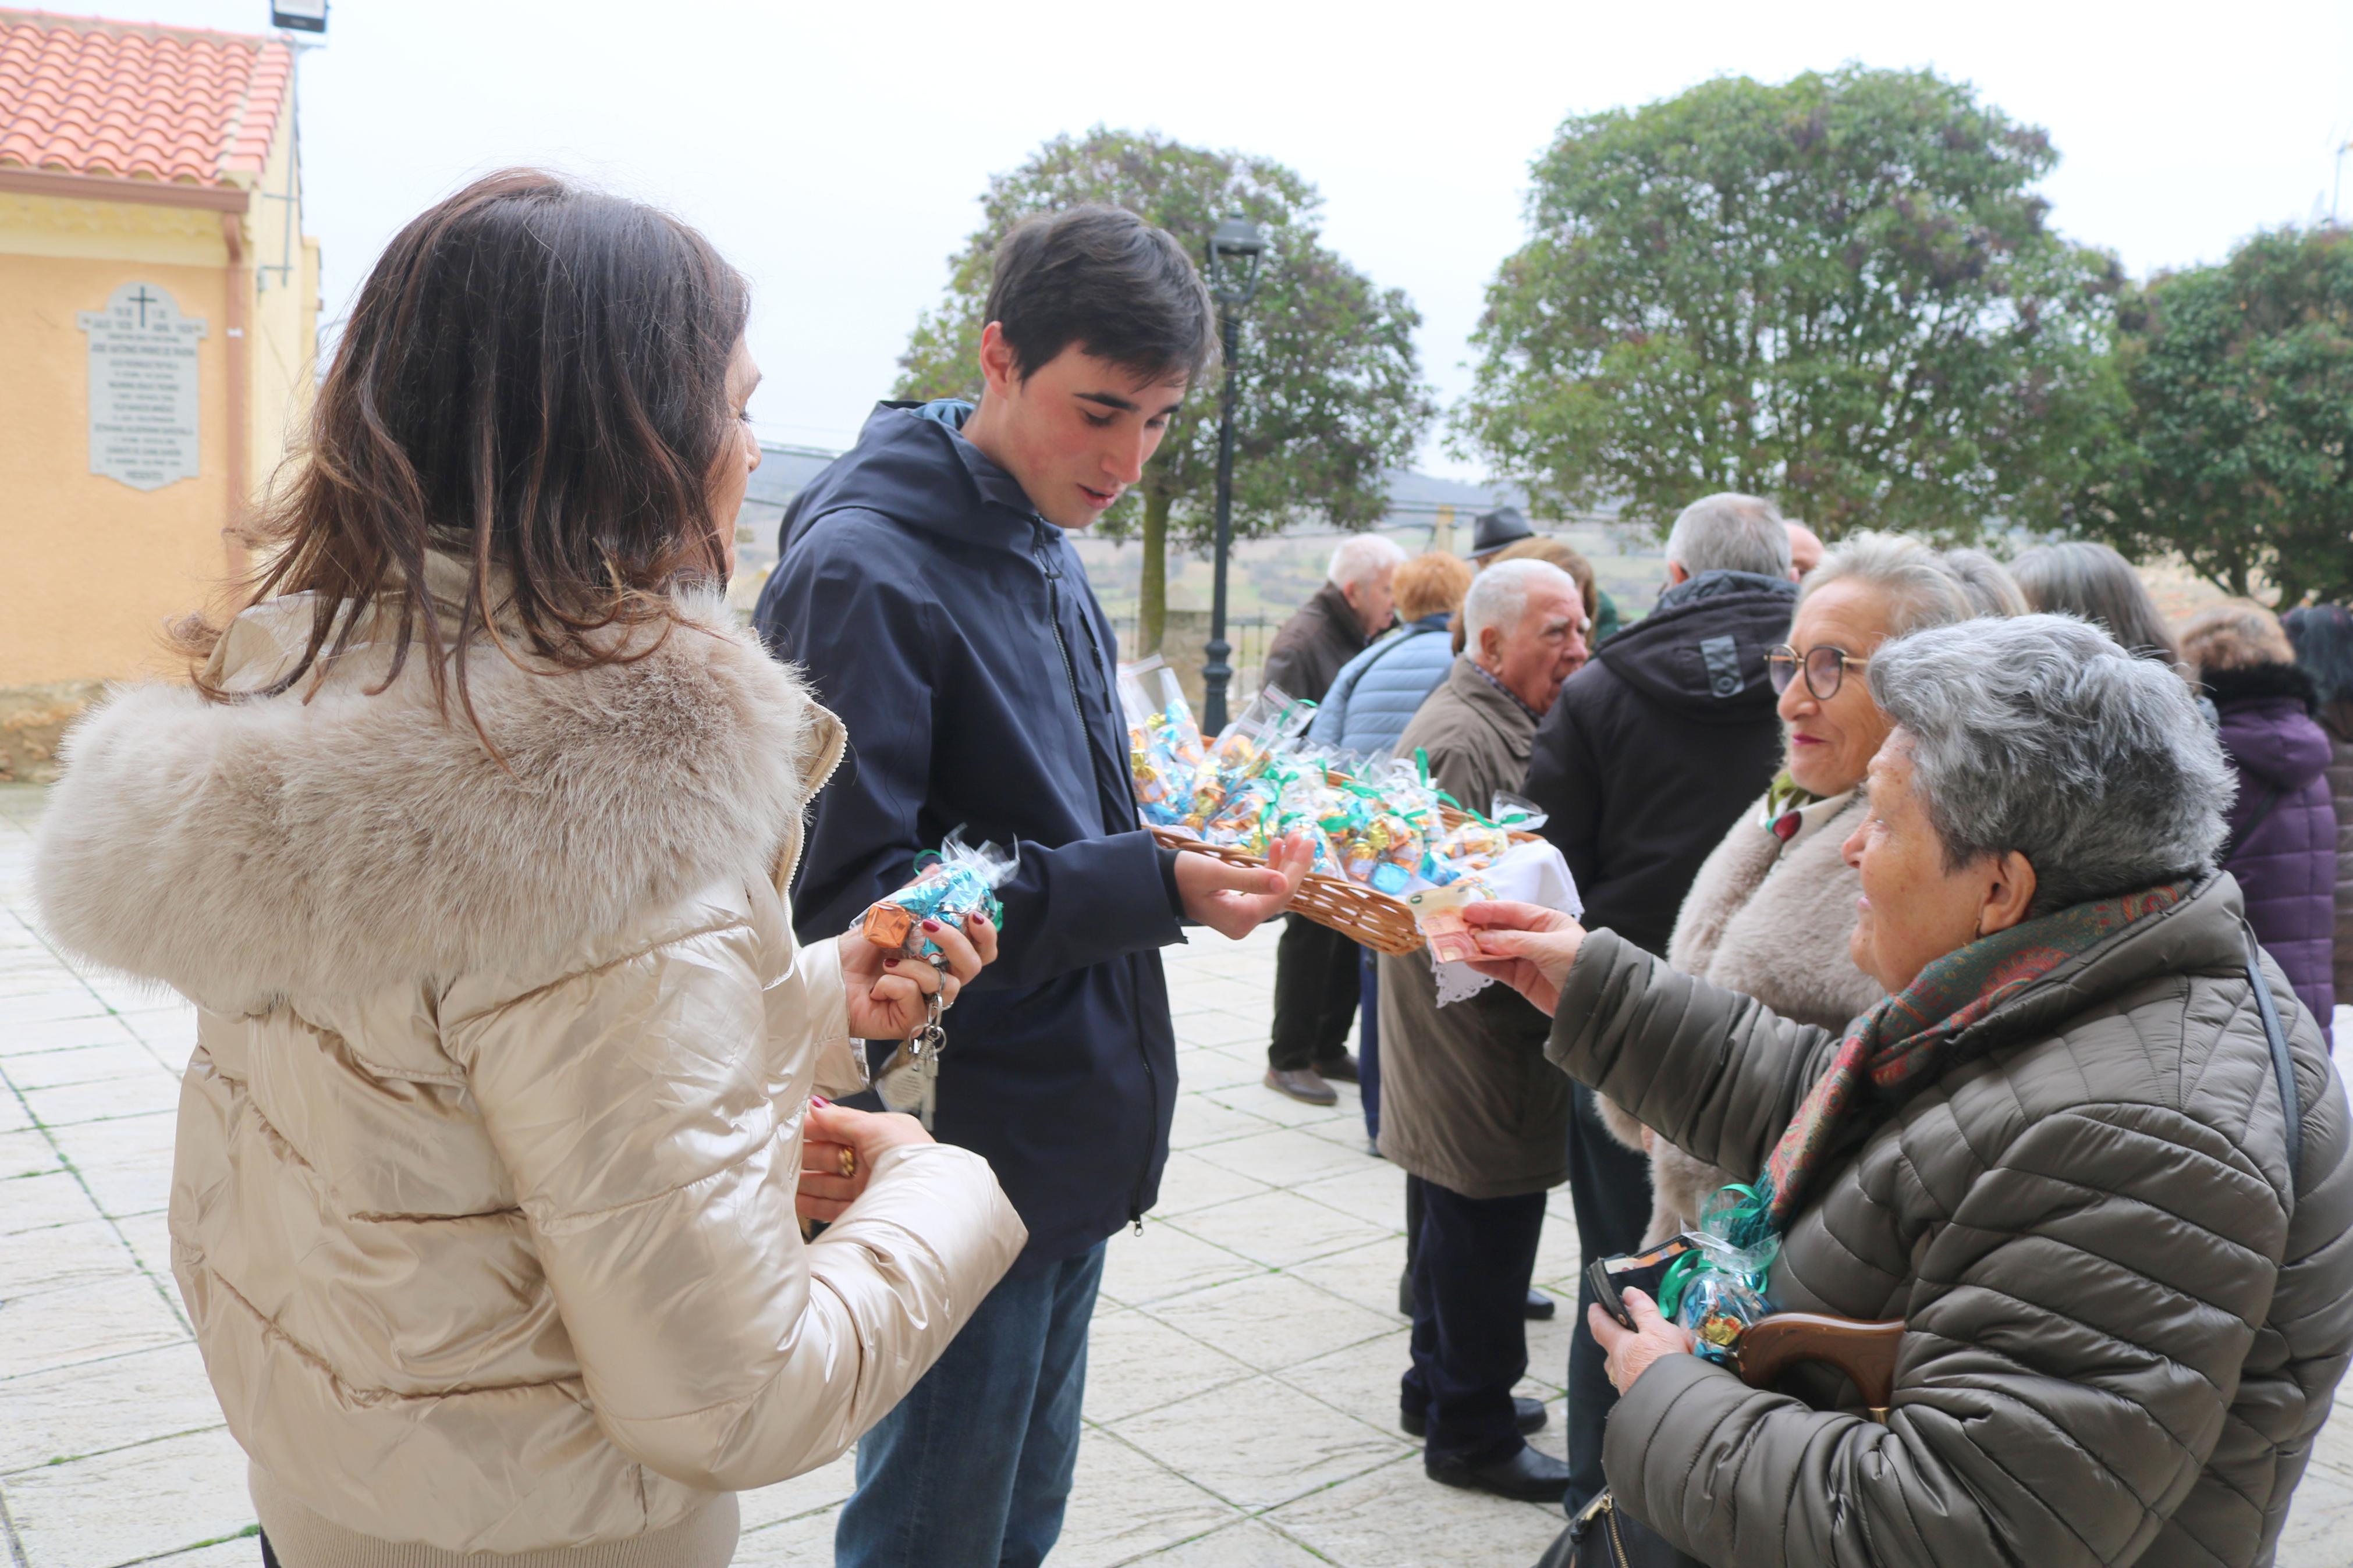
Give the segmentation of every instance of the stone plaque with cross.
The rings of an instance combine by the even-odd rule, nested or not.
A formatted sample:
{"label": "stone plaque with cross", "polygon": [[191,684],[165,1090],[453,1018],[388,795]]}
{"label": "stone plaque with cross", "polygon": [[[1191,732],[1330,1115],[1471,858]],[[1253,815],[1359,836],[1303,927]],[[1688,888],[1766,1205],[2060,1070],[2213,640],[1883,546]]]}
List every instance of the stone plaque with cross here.
{"label": "stone plaque with cross", "polygon": [[132,282],[115,289],[103,310],[78,312],[79,326],[88,334],[90,471],[142,490],[153,490],[198,474],[199,380],[198,342],[208,334],[205,319],[183,317],[166,292],[153,284]]}

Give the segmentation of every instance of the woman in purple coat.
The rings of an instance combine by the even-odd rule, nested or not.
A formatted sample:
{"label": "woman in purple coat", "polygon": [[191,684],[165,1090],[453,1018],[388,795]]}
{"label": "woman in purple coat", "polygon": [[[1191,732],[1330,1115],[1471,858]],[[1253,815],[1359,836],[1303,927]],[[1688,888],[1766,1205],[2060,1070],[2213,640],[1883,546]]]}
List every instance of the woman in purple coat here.
{"label": "woman in purple coat", "polygon": [[2333,753],[2328,737],[2313,717],[2315,689],[2273,613],[2247,601],[2231,601],[2198,613],[2182,629],[2181,648],[2220,712],[2220,739],[2240,778],[2221,864],[2242,886],[2248,922],[2325,1030],[2334,1010],[2333,957],[2337,835],[2336,811],[2326,770]]}
{"label": "woman in purple coat", "polygon": [[2353,612],[2339,605],[2322,605],[2292,610],[2280,618],[2295,651],[2297,665],[2313,681],[2319,700],[2316,717],[2330,739],[2334,755],[2327,771],[2338,819],[2335,983],[2338,998],[2353,1002]]}

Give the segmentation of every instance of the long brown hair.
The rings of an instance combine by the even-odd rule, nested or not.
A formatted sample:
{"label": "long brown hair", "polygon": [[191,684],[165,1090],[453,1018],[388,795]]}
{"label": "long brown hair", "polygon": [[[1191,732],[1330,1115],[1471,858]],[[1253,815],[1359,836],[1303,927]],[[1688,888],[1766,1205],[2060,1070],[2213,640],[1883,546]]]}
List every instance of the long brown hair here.
{"label": "long brown hair", "polygon": [[[573,186],[542,171],[517,168],[486,176],[415,218],[387,247],[364,283],[317,396],[302,452],[253,530],[269,561],[248,583],[248,604],[305,591],[318,595],[305,651],[262,695],[280,694],[345,651],[368,617],[341,613],[345,601],[376,601],[399,626],[384,690],[421,640],[444,711],[451,662],[461,706],[477,729],[462,659],[441,657],[484,634],[519,665],[524,661],[492,619],[491,574],[506,574],[506,616],[542,668],[575,670],[642,656],[661,639],[595,635],[676,620],[670,589],[696,580],[724,583],[724,550],[709,503],[710,482],[733,432],[725,374],[749,311],[746,283],[693,228],[639,203]],[[427,556],[436,550],[471,561],[469,593],[453,626],[427,590]],[[208,655],[220,628],[195,621],[174,637],[191,657]]]}

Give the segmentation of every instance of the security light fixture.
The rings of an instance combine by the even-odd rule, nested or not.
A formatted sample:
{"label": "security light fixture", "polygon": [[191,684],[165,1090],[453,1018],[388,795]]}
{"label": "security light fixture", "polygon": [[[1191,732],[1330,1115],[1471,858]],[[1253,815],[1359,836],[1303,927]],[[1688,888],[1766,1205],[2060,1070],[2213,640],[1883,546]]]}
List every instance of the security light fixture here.
{"label": "security light fixture", "polygon": [[275,27],[320,34],[326,30],[329,0],[272,0],[270,11],[271,25]]}

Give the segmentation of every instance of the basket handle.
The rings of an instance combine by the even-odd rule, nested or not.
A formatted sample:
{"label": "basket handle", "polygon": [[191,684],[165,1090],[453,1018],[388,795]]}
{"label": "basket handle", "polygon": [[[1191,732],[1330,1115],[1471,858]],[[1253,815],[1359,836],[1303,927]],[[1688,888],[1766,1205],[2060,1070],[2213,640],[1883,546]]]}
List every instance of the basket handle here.
{"label": "basket handle", "polygon": [[1793,1363],[1816,1361],[1830,1365],[1848,1377],[1857,1387],[1873,1419],[1883,1423],[1891,1405],[1897,1359],[1906,1325],[1902,1320],[1871,1321],[1813,1313],[1790,1311],[1767,1314],[1747,1327],[1739,1339],[1739,1370],[1742,1380],[1751,1387],[1770,1388]]}

